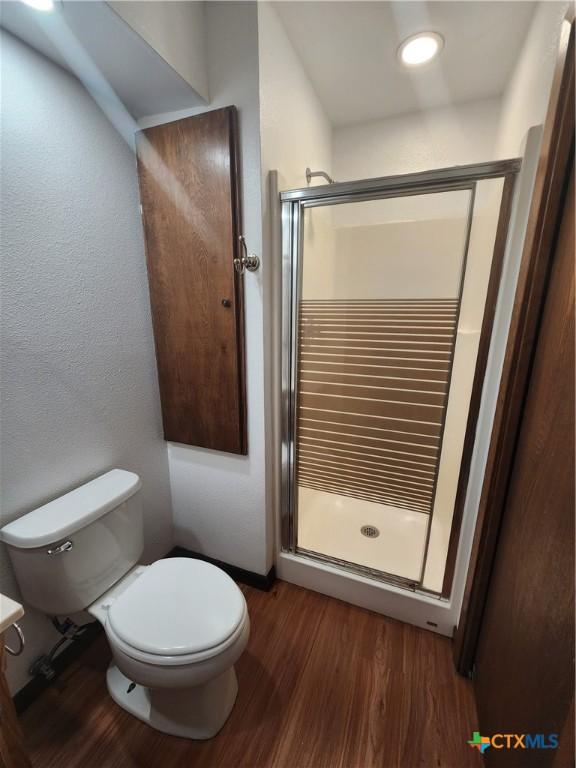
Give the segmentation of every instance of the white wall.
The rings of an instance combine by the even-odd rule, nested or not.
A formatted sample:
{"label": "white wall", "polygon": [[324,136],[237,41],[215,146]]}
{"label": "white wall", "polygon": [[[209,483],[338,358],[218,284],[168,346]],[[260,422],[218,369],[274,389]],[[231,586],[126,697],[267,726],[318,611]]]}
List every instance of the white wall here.
{"label": "white wall", "polygon": [[498,157],[512,157],[520,154],[527,132],[532,126],[541,124],[545,118],[557,55],[561,23],[571,3],[548,0],[539,4],[534,16],[516,67],[503,98],[501,123],[498,138]]}
{"label": "white wall", "polygon": [[540,127],[534,127],[528,132],[525,145],[521,149],[523,164],[517,179],[497,303],[478,419],[462,523],[454,580],[453,599],[455,623],[458,623],[463,597],[479,504],[481,497],[492,428],[499,392],[499,388],[513,307],[531,200],[539,157],[539,149],[542,131]]}
{"label": "white wall", "polygon": [[514,305],[516,285],[518,279],[532,193],[538,165],[542,130],[541,125],[545,119],[557,54],[562,23],[570,3],[542,2],[536,12],[516,68],[503,99],[502,118],[498,139],[498,152],[501,157],[521,156],[523,160],[522,170],[518,177],[503,268],[481,403],[455,572],[455,586],[454,602],[459,614],[464,595],[464,587],[482,489],[485,469],[510,323]]}
{"label": "white wall", "polygon": [[447,108],[414,113],[385,120],[338,128],[333,133],[333,167],[335,179],[342,181],[416,172],[462,164],[494,160],[500,117],[501,105],[499,99],[489,99]]}
{"label": "white wall", "polygon": [[503,186],[503,179],[489,179],[477,182],[474,211],[467,252],[466,268],[458,321],[458,330],[450,379],[450,387],[445,419],[443,440],[434,500],[423,586],[441,593],[456,498],[472,392],[497,230]]}
{"label": "white wall", "polygon": [[[305,71],[284,29],[272,2],[259,2],[258,7],[258,33],[260,80],[260,110],[263,236],[262,253],[262,272],[264,303],[265,406],[266,412],[266,501],[269,517],[273,522],[280,503],[280,430],[281,312],[281,268],[278,236],[280,216],[277,190],[306,186],[305,167],[332,173],[332,129]],[[315,236],[319,243],[325,242],[331,231],[329,216],[322,209],[312,213],[306,235],[309,243]],[[277,171],[276,179],[271,183],[271,171]],[[319,179],[312,184],[326,183]]]}
{"label": "white wall", "polygon": [[[320,169],[330,173],[332,166],[332,129],[305,71],[284,29],[272,2],[260,2],[258,9],[260,71],[260,107],[262,154],[262,169],[265,181],[269,170],[278,170],[280,190],[306,186],[305,169],[310,166],[314,170]],[[314,183],[326,183],[320,179]]]}
{"label": "white wall", "polygon": [[205,2],[191,0],[176,2],[165,2],[153,0],[114,0],[107,4],[130,26],[184,79],[204,98],[208,100],[209,94],[205,60],[205,27],[204,18]]}
{"label": "white wall", "polygon": [[[272,562],[272,515],[266,504],[266,474],[263,339],[264,332],[262,271],[246,274],[244,279],[248,431],[248,456],[240,456],[172,443],[168,447],[176,544],[261,574],[268,572]],[[210,2],[206,8],[206,38],[208,79],[211,101],[208,107],[147,118],[140,123],[143,127],[229,105],[236,105],[239,111],[240,151],[242,182],[243,229],[249,250],[262,254],[261,180],[259,114],[257,5],[253,2]]]}
{"label": "white wall", "polygon": [[[6,33],[2,33],[2,215],[1,360],[2,398],[1,451],[2,521],[6,522],[115,466],[135,471],[142,476],[147,558],[162,556],[172,545],[168,465],[162,432],[134,156],[75,78]],[[28,640],[24,655],[9,661],[9,677],[14,691],[27,682],[27,667],[35,657],[49,649],[57,636],[46,617],[29,610],[22,623]],[[1,548],[0,592],[19,598],[5,548]]]}

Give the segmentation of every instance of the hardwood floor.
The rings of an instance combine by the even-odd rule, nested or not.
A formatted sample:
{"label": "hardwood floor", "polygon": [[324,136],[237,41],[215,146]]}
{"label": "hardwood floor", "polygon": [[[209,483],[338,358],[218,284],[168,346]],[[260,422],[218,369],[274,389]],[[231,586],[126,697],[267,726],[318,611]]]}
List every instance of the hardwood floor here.
{"label": "hardwood floor", "polygon": [[158,733],[118,708],[107,694],[104,674],[110,655],[104,635],[21,717],[33,765],[39,768],[168,768],[183,766],[190,768],[398,768],[477,768],[483,764],[479,754],[466,743],[478,725],[470,682],[454,673],[450,640],[280,581],[268,593],[243,586],[251,614],[252,632],[249,647],[237,665],[239,693],[234,711],[221,732],[210,742],[192,742]]}

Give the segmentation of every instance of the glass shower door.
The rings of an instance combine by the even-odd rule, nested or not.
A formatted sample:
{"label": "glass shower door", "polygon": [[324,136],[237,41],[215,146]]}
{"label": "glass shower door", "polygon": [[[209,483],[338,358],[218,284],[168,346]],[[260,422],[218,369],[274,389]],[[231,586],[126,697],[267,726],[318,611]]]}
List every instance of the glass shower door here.
{"label": "glass shower door", "polygon": [[305,211],[298,324],[297,405],[296,419],[297,541],[300,551],[310,552],[417,583],[421,581],[425,550],[438,470],[455,341],[472,197],[472,190],[448,192],[310,208]]}
{"label": "glass shower door", "polygon": [[394,194],[362,188],[367,182],[352,183],[286,193],[294,197],[303,192],[303,198],[283,202],[284,267],[284,363],[283,546],[290,551],[408,587],[442,594],[470,415],[481,332],[489,334],[491,320],[484,323],[489,284],[495,301],[493,259],[504,186],[502,175],[474,181],[407,187]]}

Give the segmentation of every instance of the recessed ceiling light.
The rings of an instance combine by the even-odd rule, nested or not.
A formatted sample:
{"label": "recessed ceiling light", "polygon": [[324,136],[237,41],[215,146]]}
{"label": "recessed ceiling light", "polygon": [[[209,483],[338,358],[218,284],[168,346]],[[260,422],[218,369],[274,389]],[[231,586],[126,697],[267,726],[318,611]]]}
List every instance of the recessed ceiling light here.
{"label": "recessed ceiling light", "polygon": [[444,42],[442,36],[434,32],[424,32],[412,36],[403,41],[398,50],[398,55],[401,62],[407,66],[418,66],[429,62],[439,54],[442,49]]}
{"label": "recessed ceiling light", "polygon": [[25,4],[37,10],[46,12],[48,11],[52,11],[54,7],[54,3],[53,0],[20,0]]}

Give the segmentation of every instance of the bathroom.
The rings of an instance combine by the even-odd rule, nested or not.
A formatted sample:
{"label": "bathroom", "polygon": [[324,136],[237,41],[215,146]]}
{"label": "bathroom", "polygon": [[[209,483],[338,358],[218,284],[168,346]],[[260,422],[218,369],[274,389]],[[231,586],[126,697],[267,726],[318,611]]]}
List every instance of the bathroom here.
{"label": "bathroom", "polygon": [[[516,533],[524,553],[506,581],[507,512],[528,410],[525,406],[547,309],[553,288],[552,239],[536,261],[537,226],[555,231],[568,185],[560,176],[573,154],[573,124],[563,131],[573,50],[572,4],[564,2],[216,2],[4,0],[0,3],[2,96],[1,433],[0,605],[6,657],[4,696],[13,699],[20,738],[6,765],[376,766],[463,765],[570,765],[573,622],[573,495],[573,437],[559,426],[573,424],[573,398],[555,375],[544,399],[565,407],[548,417],[558,428],[535,462],[535,473],[550,455],[559,474],[542,471],[547,514],[530,516],[530,493]],[[46,572],[18,553],[65,546],[50,562],[80,555],[80,524],[43,539],[37,531],[59,513],[95,518],[98,500],[81,487],[99,480],[100,515],[114,517],[114,505],[135,511],[126,538],[137,532],[141,504],[143,530],[130,565],[144,602],[159,627],[184,629],[187,644],[208,613],[241,616],[232,630],[238,647],[221,719],[207,734],[161,727],[133,704],[147,683],[122,675],[122,693],[109,694],[110,638],[98,610],[73,616],[47,605],[57,590]],[[560,733],[558,750],[516,752],[471,746],[475,733]],[[97,545],[85,527],[95,569],[118,569],[84,607],[126,579],[108,538]],[[172,160],[170,126],[200,126],[213,113],[222,119]],[[212,260],[194,259],[198,210],[210,219]],[[510,626],[495,595],[507,593],[498,579],[521,585],[534,603],[510,596]],[[166,690],[187,714],[199,698],[182,683]],[[412,63],[407,45],[426,32],[431,60]],[[216,293],[212,336],[201,315],[211,279]],[[503,684],[485,659],[508,659],[509,676]],[[536,668],[525,686],[510,658]],[[204,184],[190,183],[189,156],[200,164]],[[166,592],[148,576],[166,571]],[[537,643],[557,648],[551,660]],[[192,258],[176,261],[178,247]],[[562,370],[574,369],[566,352]]]}

